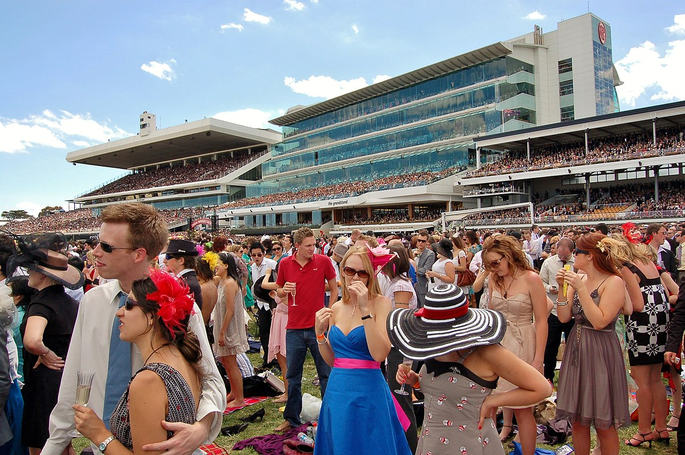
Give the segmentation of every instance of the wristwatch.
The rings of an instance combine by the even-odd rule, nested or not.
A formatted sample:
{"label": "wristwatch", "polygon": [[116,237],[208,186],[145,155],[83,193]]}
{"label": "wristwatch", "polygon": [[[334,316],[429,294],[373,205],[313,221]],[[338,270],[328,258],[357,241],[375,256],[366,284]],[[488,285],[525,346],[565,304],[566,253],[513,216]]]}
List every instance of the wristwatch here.
{"label": "wristwatch", "polygon": [[367,319],[369,319],[373,317],[371,314],[367,314],[367,315],[361,317],[362,322],[363,321]]}
{"label": "wristwatch", "polygon": [[114,440],[114,436],[112,435],[111,435],[98,445],[98,450],[102,453],[104,453],[108,445]]}

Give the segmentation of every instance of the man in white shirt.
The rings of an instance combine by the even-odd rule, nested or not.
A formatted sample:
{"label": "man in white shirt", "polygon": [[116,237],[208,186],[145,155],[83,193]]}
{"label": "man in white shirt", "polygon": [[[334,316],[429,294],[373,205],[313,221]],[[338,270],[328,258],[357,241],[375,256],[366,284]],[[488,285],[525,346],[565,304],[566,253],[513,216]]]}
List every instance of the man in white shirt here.
{"label": "man in white shirt", "polygon": [[[540,275],[548,297],[555,303],[560,292],[557,286],[556,276],[559,271],[566,266],[572,269],[574,264],[573,249],[575,249],[575,243],[567,237],[563,237],[557,243],[557,254],[549,257],[542,263]],[[557,354],[561,340],[562,331],[568,339],[574,320],[563,323],[559,321],[555,304],[548,318],[548,334],[545,351],[544,360],[544,375],[551,382],[553,382]]]}
{"label": "man in white shirt", "polygon": [[[268,366],[267,356],[268,358],[268,348],[272,315],[269,304],[265,301],[261,300],[253,293],[257,310],[257,323],[259,331],[260,342],[264,351],[262,369]],[[256,283],[258,279],[266,274],[267,269],[273,272],[276,270],[277,264],[274,260],[265,257],[265,250],[262,244],[258,242],[254,242],[250,247],[250,254],[252,261],[250,268],[252,283]]]}
{"label": "man in white shirt", "polygon": [[[151,262],[167,243],[168,227],[158,212],[147,204],[127,203],[109,206],[103,212],[98,245],[95,249],[96,266],[101,277],[109,279],[106,284],[95,287],[85,294],[80,305],[63,372],[57,404],[50,415],[50,437],[41,451],[45,455],[60,455],[70,444],[75,429],[73,405],[75,400],[78,371],[95,371],[88,406],[108,424],[113,407],[126,389],[130,375],[144,365],[135,345],[119,346],[130,351],[126,356],[131,364],[114,367],[113,359],[121,354],[112,350],[118,335],[118,326],[115,322],[115,314],[132,288],[133,282],[148,275]],[[212,442],[219,432],[226,403],[226,390],[213,359],[199,308],[195,305],[195,313],[190,317],[189,327],[199,338],[203,358],[199,363],[202,381],[202,392],[198,407],[195,424],[161,422],[165,429],[176,434],[169,440],[144,446],[145,450],[163,451],[169,455],[190,454],[202,444]]]}

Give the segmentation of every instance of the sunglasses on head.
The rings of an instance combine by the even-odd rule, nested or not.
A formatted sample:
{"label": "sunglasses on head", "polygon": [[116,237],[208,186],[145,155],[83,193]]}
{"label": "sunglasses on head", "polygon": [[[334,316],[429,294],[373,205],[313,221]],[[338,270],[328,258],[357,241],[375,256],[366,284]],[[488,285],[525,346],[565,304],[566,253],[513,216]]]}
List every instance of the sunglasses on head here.
{"label": "sunglasses on head", "polygon": [[343,268],[343,273],[348,276],[353,278],[356,274],[359,278],[363,279],[367,279],[371,276],[370,275],[367,271],[363,270],[357,270],[347,266]]}
{"label": "sunglasses on head", "polygon": [[134,300],[130,297],[128,297],[125,304],[125,308],[127,311],[131,311],[133,308],[138,306],[139,304],[138,302]]}
{"label": "sunglasses on head", "polygon": [[587,255],[589,254],[589,251],[577,248],[575,248],[574,251],[574,255],[582,254]]}
{"label": "sunglasses on head", "polygon": [[108,243],[104,241],[99,241],[99,245],[102,250],[107,253],[112,253],[114,250],[121,249],[133,250],[137,248],[125,247],[115,247]]}

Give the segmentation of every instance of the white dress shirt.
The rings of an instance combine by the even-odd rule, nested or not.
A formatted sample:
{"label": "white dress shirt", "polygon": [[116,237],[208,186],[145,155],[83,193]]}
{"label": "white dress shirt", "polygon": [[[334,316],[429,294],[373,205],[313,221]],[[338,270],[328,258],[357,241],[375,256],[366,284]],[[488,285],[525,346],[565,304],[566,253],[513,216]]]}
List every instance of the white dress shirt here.
{"label": "white dress shirt", "polygon": [[[260,266],[257,266],[254,262],[250,267],[250,271],[252,279],[252,283],[256,283],[258,279],[266,274],[266,270],[269,269],[273,272],[276,270],[277,264],[274,260],[264,257]],[[257,307],[269,311],[270,309],[269,304],[259,299],[255,296],[254,296]],[[275,278],[275,275],[272,276]]]}
{"label": "white dress shirt", "polygon": [[[94,287],[85,294],[79,308],[62,376],[57,403],[50,416],[49,426],[50,436],[42,451],[42,455],[60,455],[74,436],[75,426],[72,406],[75,402],[75,396],[78,370],[95,371],[88,406],[102,419],[108,367],[111,330],[118,307],[121,289],[118,280],[112,280],[105,284]],[[202,390],[196,418],[200,420],[211,413],[215,414],[207,443],[211,442],[217,437],[220,430],[226,405],[226,392],[224,384],[218,371],[207,338],[199,307],[195,304],[194,313],[189,320],[189,329],[195,333],[200,341],[202,356],[198,368],[201,376]],[[134,344],[131,344],[132,373],[136,372],[144,365],[141,356]],[[92,444],[95,453],[99,453]]]}

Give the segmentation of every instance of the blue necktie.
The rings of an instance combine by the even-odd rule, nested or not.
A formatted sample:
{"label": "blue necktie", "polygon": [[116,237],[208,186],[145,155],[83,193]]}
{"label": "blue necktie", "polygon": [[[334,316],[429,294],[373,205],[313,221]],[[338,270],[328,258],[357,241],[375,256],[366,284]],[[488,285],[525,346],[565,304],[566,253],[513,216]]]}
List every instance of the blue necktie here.
{"label": "blue necktie", "polygon": [[[129,381],[131,377],[131,344],[120,339],[119,324],[119,320],[115,315],[111,331],[111,335],[109,351],[109,358],[103,410],[103,419],[107,428],[109,429],[110,416],[127,387]],[[118,307],[120,308],[126,303],[127,295],[121,292]]]}

